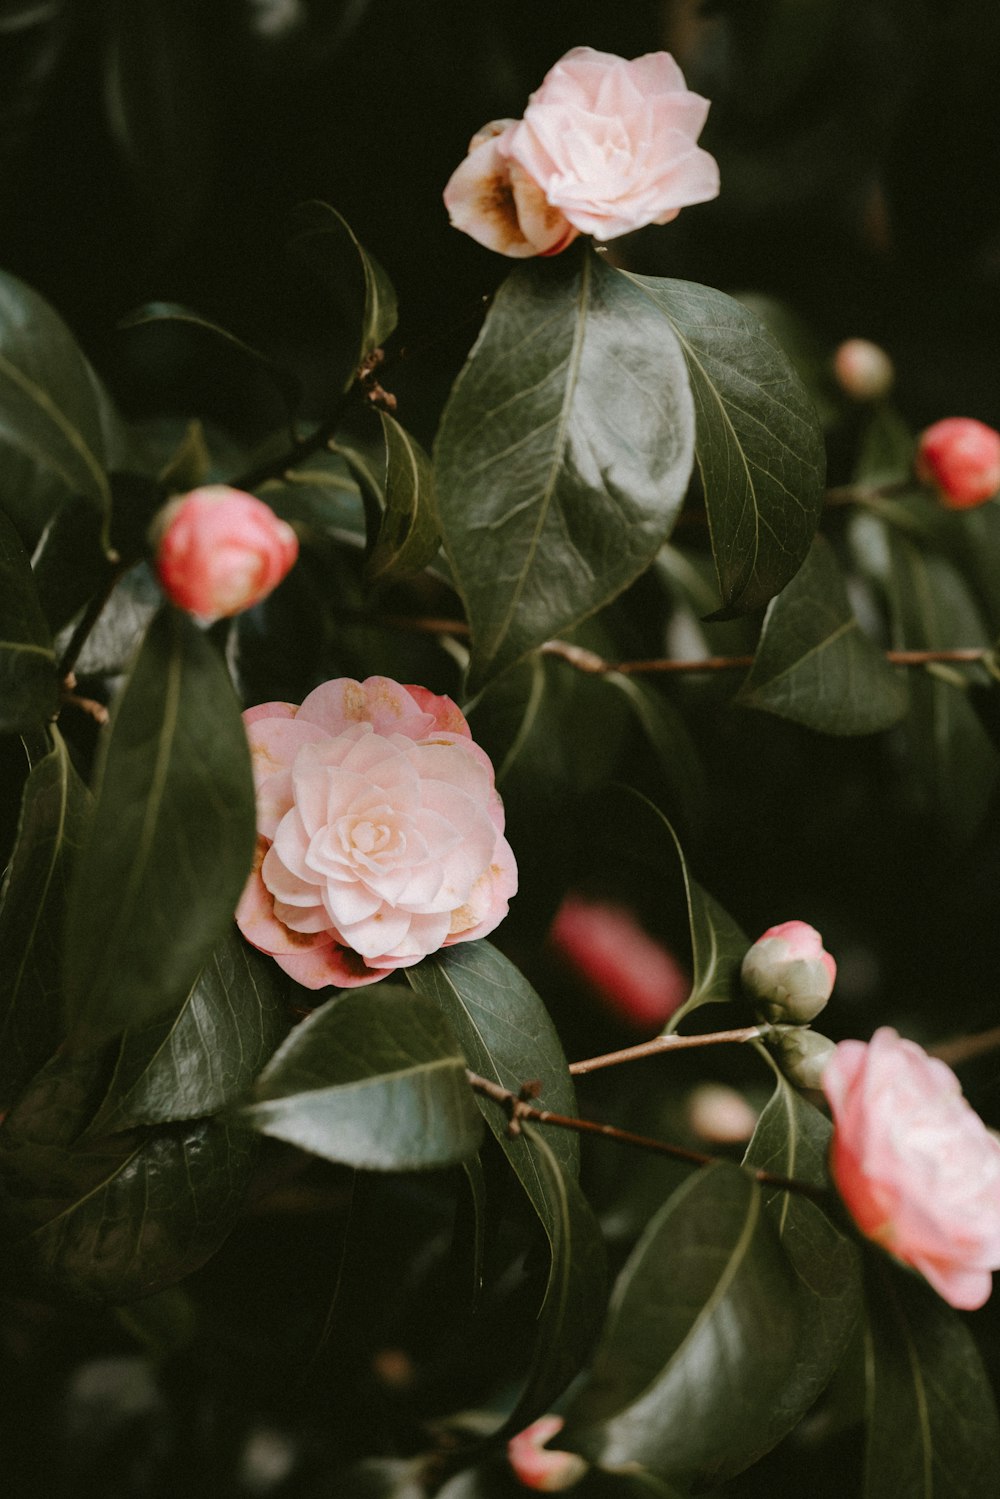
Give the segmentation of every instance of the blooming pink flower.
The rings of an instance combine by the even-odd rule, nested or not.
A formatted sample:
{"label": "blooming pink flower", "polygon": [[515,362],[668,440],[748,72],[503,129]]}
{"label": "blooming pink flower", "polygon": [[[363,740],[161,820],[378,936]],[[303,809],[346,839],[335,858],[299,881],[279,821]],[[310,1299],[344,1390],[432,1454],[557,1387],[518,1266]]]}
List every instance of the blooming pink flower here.
{"label": "blooming pink flower", "polygon": [[576,1484],[585,1474],[588,1464],[577,1454],[564,1451],[547,1449],[544,1445],[564,1427],[564,1419],[557,1415],[547,1415],[533,1423],[508,1442],[508,1459],[515,1475],[523,1486],[533,1491],[556,1492],[565,1490]]}
{"label": "blooming pink flower", "polygon": [[589,985],[608,1010],[637,1030],[656,1032],[686,999],[691,989],[690,980],[672,954],[641,928],[633,915],[623,907],[604,901],[591,900],[577,894],[566,895],[549,931],[549,941],[556,951],[586,979]]}
{"label": "blooming pink flower", "polygon": [[174,604],[208,621],[233,615],[264,599],[288,573],[298,556],[298,540],[292,528],[273,513],[269,506],[251,495],[219,484],[196,489],[166,504],[154,522],[155,566],[162,587]]}
{"label": "blooming pink flower", "polygon": [[767,929],[742,959],[741,978],[744,986],[773,1023],[806,1023],[817,1015],[827,1003],[836,978],[836,962],[823,948],[821,936],[812,926],[800,921],[789,921]]}
{"label": "blooming pink flower", "polygon": [[306,988],[370,983],[445,946],[487,935],[503,919],[518,881],[513,855],[503,835],[504,817],[489,758],[472,740],[464,716],[449,698],[373,676],[362,683],[340,678],[317,687],[300,706],[271,702],[245,712],[257,790],[258,856],[235,916],[243,935]]}
{"label": "blooming pink flower", "polygon": [[840,1042],[821,1079],[835,1120],[830,1163],[838,1189],[861,1232],[922,1273],[938,1293],[953,1306],[969,1310],[983,1305],[991,1291],[991,1270],[1000,1267],[1000,1141],[990,1133],[962,1096],[959,1082],[949,1067],[885,1026],[867,1044],[853,1040]]}
{"label": "blooming pink flower", "polygon": [[917,442],[916,472],[918,478],[935,489],[941,504],[950,509],[965,509],[977,506],[992,498],[1000,489],[1000,432],[972,418],[954,417],[938,421],[924,431]]}
{"label": "blooming pink flower", "polygon": [[607,241],[652,223],[666,224],[685,206],[715,198],[720,187],[716,160],[695,144],[708,112],[708,101],[688,90],[679,67],[667,52],[650,53],[630,61],[586,47],[573,49],[551,69],[530,99],[522,121],[496,121],[473,137],[469,154],[449,181],[444,198],[453,224],[483,244],[510,256],[558,253],[581,232]]}

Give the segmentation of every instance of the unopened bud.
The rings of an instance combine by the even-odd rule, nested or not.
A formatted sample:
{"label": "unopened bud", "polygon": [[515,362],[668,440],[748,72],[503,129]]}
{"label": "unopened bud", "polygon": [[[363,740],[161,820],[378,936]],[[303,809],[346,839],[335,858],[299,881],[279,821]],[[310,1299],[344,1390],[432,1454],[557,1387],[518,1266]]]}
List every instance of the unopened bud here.
{"label": "unopened bud", "polygon": [[772,1023],[807,1024],[824,1008],[831,994],[836,976],[836,965],[832,956],[823,949],[821,936],[814,928],[800,921],[791,921],[769,928],[748,951],[742,963],[741,976],[744,988],[757,1003],[759,1011]]}
{"label": "unopened bud", "polygon": [[915,466],[918,479],[935,490],[939,501],[946,508],[960,510],[978,506],[993,497],[1000,489],[1000,432],[972,418],[955,417],[941,420],[926,429],[919,437]]}
{"label": "unopened bud", "polygon": [[835,1044],[828,1038],[804,1026],[797,1026],[774,1033],[773,1042],[782,1071],[787,1078],[801,1088],[819,1089],[826,1064],[836,1049]]}
{"label": "unopened bud", "polygon": [[835,377],[842,390],[852,399],[859,402],[874,402],[888,395],[894,383],[895,373],[891,357],[878,345],[864,338],[851,338],[841,343],[834,354],[833,367]]}
{"label": "unopened bud", "polygon": [[757,1124],[757,1114],[742,1094],[730,1086],[718,1083],[703,1083],[693,1089],[687,1101],[687,1122],[693,1132],[708,1143],[719,1144],[737,1144],[750,1139]]}
{"label": "unopened bud", "polygon": [[157,575],[165,593],[174,604],[208,622],[233,615],[264,599],[288,573],[298,556],[298,540],[292,528],[256,497],[224,485],[206,485],[169,502],[154,519],[151,531]]}

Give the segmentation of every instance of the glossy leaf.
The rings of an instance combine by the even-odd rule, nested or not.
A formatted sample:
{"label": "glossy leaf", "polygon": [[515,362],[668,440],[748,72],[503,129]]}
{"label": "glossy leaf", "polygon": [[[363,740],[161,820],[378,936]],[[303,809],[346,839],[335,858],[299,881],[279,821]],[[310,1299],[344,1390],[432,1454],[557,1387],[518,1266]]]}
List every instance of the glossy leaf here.
{"label": "glossy leaf", "polygon": [[758,610],[792,578],[807,555],[822,510],[825,460],[822,436],[812,402],[787,356],[761,321],[744,306],[714,289],[682,281],[636,276],[628,278],[668,320],[686,359],[696,413],[696,457],[702,481],[724,617]]}
{"label": "glossy leaf", "polygon": [[851,609],[842,572],[828,543],[818,536],[802,569],[769,606],[753,666],[737,698],[745,706],[762,709],[825,733],[844,735],[873,733],[890,727],[905,714],[908,702],[906,681],[862,631]]}
{"label": "glossy leaf", "polygon": [[633,677],[612,671],[602,679],[628,701],[657,761],[666,785],[681,806],[693,814],[703,812],[707,788],[703,769],[683,715],[665,695]]}
{"label": "glossy leaf", "polygon": [[49,751],[35,761],[24,788],[16,845],[0,898],[0,1112],[9,1107],[19,1089],[56,1049],[62,1018],[61,959],[68,877],[83,834],[90,796],[78,778],[61,735],[52,729]]}
{"label": "glossy leaf", "polygon": [[886,1265],[873,1265],[869,1287],[868,1398],[864,1499],[879,1499],[891,1493],[895,1499],[993,1499],[1000,1489],[1000,1425],[989,1381],[972,1337],[964,1322],[923,1283]]}
{"label": "glossy leaf", "polygon": [[28,558],[18,533],[6,515],[0,509],[0,733],[17,733],[35,728],[54,715],[58,704],[56,661],[51,634],[41,606]]}
{"label": "glossy leaf", "polygon": [[291,1023],[288,1001],[289,982],[271,959],[248,947],[233,927],[217,946],[176,1015],[129,1028],[121,1038],[105,1095],[88,1130],[91,1135],[121,1131],[137,1125],[179,1121],[215,1114],[246,1092],[287,1033]]}
{"label": "glossy leaf", "polygon": [[61,319],[39,295],[10,274],[0,274],[0,508],[6,509],[27,544],[32,546],[57,508],[69,495],[84,495],[106,519],[111,503],[106,471],[119,459],[125,443],[122,430],[108,398],[94,372]]}
{"label": "glossy leaf", "polygon": [[241,1118],[255,1130],[329,1160],[367,1170],[415,1170],[456,1164],[476,1152],[482,1129],[467,1080],[464,1058],[439,1008],[400,987],[382,984],[344,993],[326,1003],[295,1028],[259,1078]]}
{"label": "glossy leaf", "polygon": [[[764,1203],[795,1276],[798,1319],[799,1357],[770,1409],[760,1422],[758,1454],[762,1454],[788,1433],[815,1402],[835,1373],[851,1341],[861,1313],[862,1293],[860,1256],[854,1243],[842,1234],[822,1208],[805,1196],[772,1188],[764,1188]],[[827,1164],[831,1126],[828,1119],[780,1076],[774,1094],[762,1113],[745,1158],[748,1165],[823,1188],[829,1187]]]}
{"label": "glossy leaf", "polygon": [[[604,1291],[604,1248],[595,1218],[576,1182],[579,1157],[577,1137],[561,1129],[544,1132],[532,1127],[512,1136],[505,1111],[492,1101],[477,1095],[481,1109],[539,1219],[549,1245],[550,1271],[538,1318],[535,1354],[526,1387],[502,1429],[514,1432],[549,1407],[581,1367],[599,1327]],[[538,996],[515,967],[485,940],[445,949],[405,973],[412,987],[441,1007],[456,1034],[472,1071],[516,1093],[527,1080],[538,1084],[537,1105],[562,1114],[576,1114],[574,1090],[554,1027]]]}
{"label": "glossy leaf", "polygon": [[704,1004],[722,1002],[733,999],[740,966],[750,944],[737,923],[691,875],[680,842],[672,825],[653,803],[637,791],[617,788],[613,798],[607,800],[608,818],[613,820],[616,840],[643,850],[643,863],[653,868],[662,867],[663,859],[677,858],[683,882],[690,934],[693,982],[689,998],[673,1014],[664,1029],[665,1033],[673,1032],[687,1015]]}
{"label": "glossy leaf", "polygon": [[349,388],[366,358],[384,344],[396,326],[398,313],[395,291],[384,270],[360,243],[347,223],[336,210],[324,202],[312,201],[299,205],[292,216],[289,251],[311,268],[319,281],[330,291],[340,307],[348,327],[352,353],[343,380],[344,389]]}
{"label": "glossy leaf", "polygon": [[0,1165],[6,1189],[0,1213],[0,1233],[14,1274],[36,1290],[95,1304],[113,1304],[152,1294],[194,1270],[215,1251],[233,1225],[247,1189],[256,1152],[253,1137],[217,1121],[201,1121],[95,1140],[77,1138],[87,1118],[101,1064],[93,1056],[57,1055],[38,1076],[0,1130]]}
{"label": "glossy leaf", "polygon": [[757,1455],[760,1431],[794,1371],[799,1353],[799,1329],[793,1277],[755,1183],[739,1168],[723,1163],[702,1170],[680,1188],[652,1221],[621,1273],[613,1292],[607,1322],[584,1385],[570,1409],[562,1442],[603,1466],[614,1468],[636,1463],[669,1481],[684,1483],[738,1470]]}
{"label": "glossy leaf", "polygon": [[365,513],[358,482],[352,471],[354,452],[348,455],[338,450],[314,455],[301,465],[286,473],[281,481],[270,481],[258,491],[280,517],[294,525],[310,539],[318,541],[334,541],[356,547],[364,546],[366,530]]}
{"label": "glossy leaf", "polygon": [[68,625],[85,603],[104,585],[110,574],[111,565],[101,540],[101,519],[91,503],[80,495],[66,500],[56,511],[42,533],[32,559],[32,567],[40,604],[52,631],[56,633]]}
{"label": "glossy leaf", "polygon": [[419,572],[434,558],[440,544],[434,501],[433,468],[429,457],[417,441],[390,414],[379,412],[386,452],[383,513],[367,562],[367,574],[372,581]]}
{"label": "glossy leaf", "polygon": [[98,772],[95,813],[76,868],[70,896],[66,944],[65,981],[70,1018],[79,1031],[96,1039],[141,1024],[180,1004],[229,923],[249,871],[255,839],[255,805],[246,736],[225,667],[209,640],[186,616],[166,606],[153,620],[114,706]]}
{"label": "glossy leaf", "polygon": [[438,510],[445,546],[472,628],[471,681],[474,689],[552,636],[560,634],[616,596],[648,566],[673,526],[690,477],[694,436],[693,408],[683,356],[668,323],[637,283],[588,253],[571,253],[550,264],[531,262],[515,270],[498,292],[477,343],[452,390],[435,445]]}

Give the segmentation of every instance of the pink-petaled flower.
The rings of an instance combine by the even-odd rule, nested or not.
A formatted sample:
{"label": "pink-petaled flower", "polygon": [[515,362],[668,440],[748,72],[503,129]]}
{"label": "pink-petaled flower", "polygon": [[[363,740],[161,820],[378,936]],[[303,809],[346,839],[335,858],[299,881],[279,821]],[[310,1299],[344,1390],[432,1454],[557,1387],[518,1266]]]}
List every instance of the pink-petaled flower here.
{"label": "pink-petaled flower", "polygon": [[824,949],[821,936],[812,926],[800,921],[789,921],[767,929],[748,951],[742,962],[741,977],[744,987],[755,1000],[768,1019],[775,1023],[806,1024],[821,1011],[829,999],[836,977],[836,962]]}
{"label": "pink-petaled flower", "polygon": [[310,693],[300,707],[283,702],[263,704],[244,713],[257,787],[258,855],[235,916],[244,936],[305,987],[354,986],[378,980],[442,947],[487,935],[502,921],[518,882],[513,855],[504,837],[504,814],[488,756],[472,741],[464,716],[449,698],[376,676],[361,683],[346,678],[327,682]]}
{"label": "pink-petaled flower", "polygon": [[976,507],[990,499],[1000,491],[1000,432],[970,417],[943,418],[926,429],[919,437],[915,467],[918,479],[935,489],[941,504],[946,508],[959,510]]}
{"label": "pink-petaled flower", "polygon": [[514,257],[559,253],[581,232],[607,241],[652,223],[666,224],[684,207],[716,197],[720,186],[715,158],[695,144],[710,109],[708,101],[689,90],[673,57],[662,51],[629,60],[581,46],[564,55],[531,96],[522,121],[497,120],[474,136],[467,157],[450,179],[444,195],[452,224],[493,250]]}
{"label": "pink-petaled flower", "polygon": [[559,1450],[550,1450],[544,1445],[559,1433],[565,1422],[559,1415],[548,1415],[539,1419],[512,1438],[508,1444],[508,1459],[515,1476],[525,1488],[538,1492],[560,1492],[572,1487],[584,1476],[588,1466],[585,1460],[577,1454]]}
{"label": "pink-petaled flower", "polygon": [[572,893],[564,898],[547,936],[553,949],[587,981],[588,985],[607,1010],[638,1031],[655,1033],[689,996],[692,982],[672,953],[644,931],[632,913],[622,906]]}
{"label": "pink-petaled flower", "polygon": [[950,1305],[967,1310],[982,1306],[991,1292],[991,1271],[1000,1267],[1000,1144],[961,1095],[960,1083],[949,1067],[887,1026],[876,1031],[870,1043],[842,1041],[823,1071],[822,1085],[835,1119],[830,1164],[839,1192],[862,1233],[917,1270]]}
{"label": "pink-petaled flower", "polygon": [[168,503],[155,518],[152,530],[157,575],[163,589],[174,604],[207,621],[234,615],[262,600],[281,582],[298,558],[298,540],[292,528],[256,497],[224,485],[211,485],[194,490]]}
{"label": "pink-petaled flower", "polygon": [[894,366],[887,352],[872,341],[862,338],[851,338],[844,341],[837,347],[833,359],[834,374],[842,390],[853,400],[860,402],[870,402],[882,399],[890,392],[895,380]]}

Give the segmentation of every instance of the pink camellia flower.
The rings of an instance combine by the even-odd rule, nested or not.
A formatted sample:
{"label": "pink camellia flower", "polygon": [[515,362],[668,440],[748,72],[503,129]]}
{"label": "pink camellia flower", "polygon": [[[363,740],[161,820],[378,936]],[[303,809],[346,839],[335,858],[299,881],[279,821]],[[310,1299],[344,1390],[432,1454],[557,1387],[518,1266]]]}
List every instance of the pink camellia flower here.
{"label": "pink camellia flower", "polygon": [[862,1233],[923,1274],[938,1293],[955,1308],[974,1309],[986,1302],[991,1290],[991,1271],[1000,1267],[1000,1144],[961,1095],[960,1085],[951,1068],[885,1026],[867,1044],[853,1040],[841,1042],[823,1072],[822,1084],[835,1119],[830,1163],[838,1189]]}
{"label": "pink camellia flower", "polygon": [[507,1450],[509,1463],[516,1477],[524,1487],[537,1492],[559,1492],[574,1486],[584,1475],[589,1464],[577,1454],[564,1451],[547,1449],[544,1444],[559,1433],[565,1422],[559,1415],[547,1415],[533,1423],[509,1441]]}
{"label": "pink camellia flower", "polygon": [[924,431],[919,438],[915,466],[920,481],[934,488],[941,504],[947,508],[959,510],[975,507],[992,498],[1000,489],[1000,432],[972,418],[954,417],[938,421]]}
{"label": "pink camellia flower", "polygon": [[655,1033],[688,997],[692,982],[672,954],[643,930],[630,912],[621,906],[571,893],[564,898],[547,936],[553,949],[587,981],[588,985],[606,1009],[635,1030]]}
{"label": "pink camellia flower", "polygon": [[444,946],[488,935],[504,917],[517,884],[515,860],[503,835],[504,815],[488,757],[472,740],[464,716],[449,698],[378,676],[361,683],[345,678],[327,682],[310,693],[300,707],[277,701],[245,712],[257,790],[258,856],[235,916],[243,935],[306,988],[372,983]]}
{"label": "pink camellia flower", "polygon": [[708,101],[687,89],[679,67],[668,52],[650,53],[630,61],[586,47],[574,48],[552,68],[530,99],[522,121],[496,121],[474,136],[466,158],[450,179],[444,197],[453,224],[487,247],[513,257],[558,253],[581,232],[607,241],[652,223],[670,222],[683,207],[715,198],[720,186],[715,158],[695,144],[709,111]]}
{"label": "pink camellia flower", "polygon": [[288,573],[298,556],[298,541],[293,528],[276,516],[269,506],[251,495],[224,485],[210,485],[194,490],[166,504],[154,521],[155,568],[163,589],[174,604],[207,621],[234,615],[264,599]]}
{"label": "pink camellia flower", "polygon": [[822,937],[814,928],[802,921],[789,921],[767,929],[748,951],[743,960],[741,974],[743,985],[769,1020],[775,1023],[806,1024],[823,1009],[831,994],[836,977],[836,962],[823,948]]}

